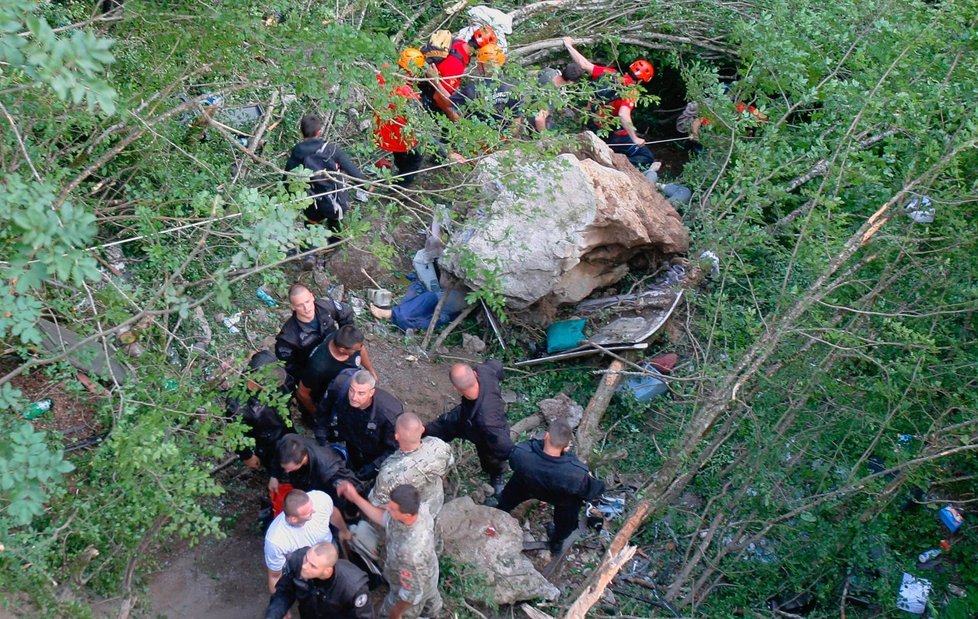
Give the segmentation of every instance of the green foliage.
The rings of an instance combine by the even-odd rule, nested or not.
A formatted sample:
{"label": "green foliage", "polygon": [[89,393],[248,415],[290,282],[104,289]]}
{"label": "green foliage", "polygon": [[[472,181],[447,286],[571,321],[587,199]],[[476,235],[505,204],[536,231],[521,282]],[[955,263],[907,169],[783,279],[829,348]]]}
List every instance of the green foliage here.
{"label": "green foliage", "polygon": [[4,429],[5,442],[0,446],[0,512],[0,519],[7,518],[16,526],[27,526],[36,518],[42,515],[52,493],[58,491],[64,475],[74,470],[74,466],[64,460],[63,449],[52,450],[46,443],[47,433],[36,431],[30,422],[25,421],[14,426],[9,424]]}
{"label": "green foliage", "polygon": [[[457,562],[443,554],[439,559],[439,591],[446,600],[450,608],[458,608],[462,607],[461,601],[468,600],[485,605],[494,611],[496,607],[488,580],[470,564]],[[458,614],[460,617],[469,615]]]}

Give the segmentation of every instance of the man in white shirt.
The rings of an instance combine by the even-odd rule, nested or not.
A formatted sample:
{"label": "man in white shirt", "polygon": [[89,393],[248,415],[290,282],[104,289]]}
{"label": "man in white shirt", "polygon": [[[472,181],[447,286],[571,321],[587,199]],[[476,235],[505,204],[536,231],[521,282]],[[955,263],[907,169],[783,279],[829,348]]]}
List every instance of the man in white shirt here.
{"label": "man in white shirt", "polygon": [[314,545],[320,542],[333,542],[330,525],[337,527],[341,539],[349,539],[349,532],[340,512],[333,509],[332,499],[324,492],[316,490],[311,491],[293,490],[285,498],[283,511],[273,520],[265,535],[264,554],[268,575],[268,586],[270,593],[274,593],[288,554],[300,548]]}

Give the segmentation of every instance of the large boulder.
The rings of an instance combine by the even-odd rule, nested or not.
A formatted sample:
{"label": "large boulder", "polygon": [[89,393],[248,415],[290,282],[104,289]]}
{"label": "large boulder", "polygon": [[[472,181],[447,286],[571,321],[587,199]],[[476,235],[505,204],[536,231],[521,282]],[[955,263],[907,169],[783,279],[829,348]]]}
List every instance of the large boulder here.
{"label": "large boulder", "polygon": [[486,579],[496,605],[512,604],[518,601],[536,599],[555,600],[561,592],[540,574],[523,554],[523,532],[518,522],[507,513],[494,508],[475,504],[470,497],[460,497],[445,504],[439,514],[437,522],[438,533],[443,545],[443,552],[457,562],[468,564]]}
{"label": "large boulder", "polygon": [[511,152],[494,153],[477,166],[477,181],[482,190],[482,200],[449,244],[443,264],[475,290],[494,278],[511,309],[520,310],[539,302],[553,306],[578,302],[597,288],[615,283],[628,273],[628,262],[642,253],[647,263],[688,250],[689,237],[679,215],[640,172],[630,165],[624,157],[614,153],[593,134],[583,134],[578,150],[546,161],[533,161]]}

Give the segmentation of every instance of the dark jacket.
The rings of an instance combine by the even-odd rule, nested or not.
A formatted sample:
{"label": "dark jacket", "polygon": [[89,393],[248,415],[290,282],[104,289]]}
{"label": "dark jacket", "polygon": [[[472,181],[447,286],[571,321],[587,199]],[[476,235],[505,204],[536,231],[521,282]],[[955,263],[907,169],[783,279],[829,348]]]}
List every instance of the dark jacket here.
{"label": "dark jacket", "polygon": [[350,405],[348,393],[354,371],[346,370],[333,381],[317,407],[315,432],[317,439],[325,439],[330,420],[335,419],[340,440],[344,441],[349,455],[349,464],[359,479],[366,480],[375,477],[383,461],[399,448],[394,437],[396,418],[403,413],[403,405],[395,396],[381,389],[376,389],[370,406],[363,410],[354,408]]}
{"label": "dark jacket", "polygon": [[356,487],[361,488],[354,475],[346,466],[343,458],[337,450],[329,446],[319,446],[314,439],[296,434],[288,434],[280,440],[278,448],[280,454],[284,453],[285,447],[287,441],[297,442],[304,447],[308,456],[308,463],[295,471],[289,473],[289,482],[297,489],[306,491],[319,490],[326,492],[336,503],[339,497],[336,492],[336,483],[342,480],[352,481]]}
{"label": "dark jacket", "polygon": [[449,441],[457,437],[466,439],[474,443],[498,459],[505,461],[509,456],[514,446],[510,437],[508,424],[505,414],[505,404],[502,399],[500,384],[504,375],[503,365],[498,360],[490,360],[474,367],[479,384],[479,396],[474,400],[469,400],[463,397],[460,404],[428,425],[426,435],[433,436]]}
{"label": "dark jacket", "polygon": [[513,477],[530,490],[535,498],[554,505],[577,504],[581,501],[591,501],[601,496],[605,488],[604,483],[591,475],[586,464],[571,453],[566,453],[556,458],[545,453],[542,440],[529,440],[516,445],[510,457],[510,464],[514,472]]}
{"label": "dark jacket", "polygon": [[[331,200],[335,200],[344,212],[348,209],[349,201],[344,181],[332,173],[339,171],[358,179],[367,180],[365,176],[349,156],[337,145],[325,142],[322,138],[308,138],[298,143],[292,150],[285,166],[286,173],[303,165],[316,174],[310,181],[310,195],[316,196],[312,205],[304,210],[304,214],[310,221],[317,222],[327,219],[340,219],[332,213]],[[311,163],[311,159],[316,159],[318,163]],[[325,175],[320,174],[319,165]],[[317,195],[325,193],[329,195]]]}
{"label": "dark jacket", "polygon": [[262,403],[256,394],[243,402],[229,397],[227,404],[228,416],[234,418],[249,427],[247,435],[255,440],[255,448],[245,447],[237,452],[241,460],[246,460],[256,454],[272,475],[278,478],[277,457],[276,443],[287,433],[286,423],[278,411],[273,407]]}
{"label": "dark jacket", "polygon": [[275,354],[278,359],[284,361],[286,370],[295,384],[301,379],[311,352],[330,334],[337,331],[340,327],[354,323],[354,313],[349,305],[333,301],[327,298],[320,298],[315,301],[315,315],[318,321],[318,330],[307,332],[302,330],[294,313],[285,323],[276,338]]}
{"label": "dark jacket", "polygon": [[265,613],[265,619],[281,619],[294,602],[298,602],[299,615],[301,619],[371,619],[375,617],[369,597],[367,574],[348,561],[340,558],[334,567],[334,573],[328,580],[316,579],[307,580],[301,577],[302,566],[308,546],[292,552],[288,557],[282,573]]}

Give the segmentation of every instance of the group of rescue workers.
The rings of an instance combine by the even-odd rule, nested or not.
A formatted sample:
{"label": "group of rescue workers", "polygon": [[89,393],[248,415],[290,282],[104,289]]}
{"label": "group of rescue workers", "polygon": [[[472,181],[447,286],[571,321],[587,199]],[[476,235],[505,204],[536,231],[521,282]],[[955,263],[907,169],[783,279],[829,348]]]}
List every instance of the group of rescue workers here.
{"label": "group of rescue workers", "polygon": [[[246,467],[267,472],[270,499],[277,512],[266,531],[264,552],[271,597],[265,617],[285,618],[295,602],[302,619],[438,616],[441,605],[435,522],[444,502],[444,478],[455,462],[449,442],[458,438],[472,442],[493,492],[486,504],[508,512],[530,498],[544,501],[554,507],[553,523],[547,527],[550,552],[561,553],[578,527],[583,505],[601,495],[605,487],[569,449],[573,430],[562,419],[552,423],[542,438],[513,445],[501,391],[504,367],[493,359],[477,365],[455,364],[448,375],[461,400],[457,406],[427,424],[414,412],[406,411],[396,395],[377,386],[378,377],[349,304],[315,296],[306,286],[297,283],[288,291],[292,314],[276,337],[274,351],[260,351],[249,359],[244,390],[228,396],[228,415],[243,422],[254,445],[238,452]],[[275,403],[292,396],[306,426],[313,427],[313,437],[301,435],[279,413]],[[376,614],[368,592],[384,581],[390,589]],[[508,461],[513,475],[504,479]]]}
{"label": "group of rescue workers", "polygon": [[[396,173],[395,182],[403,187],[410,186],[422,168],[425,152],[408,117],[407,106],[418,106],[433,115],[441,115],[456,123],[464,114],[498,124],[509,123],[517,130],[544,132],[554,127],[552,109],[538,109],[528,118],[523,117],[520,100],[512,84],[498,76],[497,71],[506,61],[506,55],[494,30],[490,26],[480,25],[465,29],[455,36],[444,30],[434,32],[422,48],[411,47],[403,50],[397,63],[399,71],[377,73],[377,80],[387,91],[386,105],[380,105],[375,117],[374,142],[380,149],[390,154]],[[563,43],[572,60],[561,71],[547,67],[537,75],[539,86],[559,89],[585,78],[595,83],[587,128],[602,136],[614,151],[625,155],[642,172],[651,167],[656,159],[638,134],[631,116],[640,96],[639,84],[649,82],[655,74],[654,66],[646,59],[636,59],[623,73],[614,68],[593,63],[575,49],[571,37],[564,37]],[[323,124],[316,115],[308,115],[299,123],[302,139],[292,150],[285,168],[287,173],[302,166],[312,172],[309,190],[314,202],[303,212],[310,223],[324,224],[335,231],[349,206],[348,192],[336,172],[363,181],[367,177],[343,150],[323,137]],[[464,160],[435,142],[434,150],[441,159],[449,156],[458,161]],[[487,100],[489,111],[471,103],[478,99]],[[380,165],[390,165],[385,158]]]}
{"label": "group of rescue workers", "polygon": [[[472,442],[493,492],[485,504],[509,512],[528,499],[536,499],[553,506],[553,521],[548,527],[549,551],[560,554],[578,528],[583,505],[601,495],[605,487],[569,449],[573,430],[562,419],[551,423],[543,438],[513,445],[501,392],[503,366],[493,359],[477,365],[455,364],[450,371],[451,383],[460,396],[459,405],[425,425],[415,412],[406,411],[396,395],[376,386],[379,379],[349,306],[338,300],[316,297],[308,287],[297,283],[288,291],[292,314],[277,336],[274,351],[260,351],[248,361],[246,389],[228,397],[228,414],[244,423],[254,444],[238,453],[246,466],[269,473],[268,488],[276,514],[266,529],[264,554],[271,597],[265,617],[277,619],[288,616],[295,602],[302,619],[438,616],[441,606],[435,521],[444,502],[443,481],[454,462],[449,442],[458,438]],[[423,155],[405,114],[404,104],[419,106],[457,122],[478,88],[488,87],[502,117],[522,120],[529,131],[545,132],[553,127],[553,109],[540,109],[524,120],[509,85],[493,78],[494,70],[505,62],[505,52],[492,28],[476,24],[453,36],[445,31],[435,32],[423,47],[403,50],[396,75],[378,74],[377,79],[392,94],[390,106],[376,117],[375,143],[392,156],[401,186],[410,184],[422,166]],[[653,165],[654,157],[636,131],[631,115],[638,98],[637,84],[651,81],[655,68],[645,59],[634,60],[624,73],[590,62],[566,38],[562,40],[573,61],[561,70],[544,69],[537,78],[540,86],[562,88],[586,77],[595,82],[590,128],[599,131],[613,114],[619,123],[602,131],[608,144],[642,169]],[[350,201],[338,173],[363,181],[366,177],[344,150],[323,138],[323,123],[312,114],[301,119],[302,141],[292,149],[285,170],[304,167],[313,172],[307,189],[314,200],[304,213],[310,223],[321,223],[336,231]],[[417,291],[413,307],[371,312],[404,328],[420,315],[426,325],[438,300],[436,282]],[[313,436],[301,436],[280,416],[275,403],[290,397]],[[376,614],[368,592],[385,581],[390,590]],[[504,479],[508,462],[512,475]]]}

